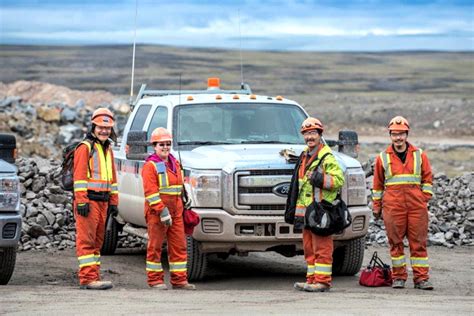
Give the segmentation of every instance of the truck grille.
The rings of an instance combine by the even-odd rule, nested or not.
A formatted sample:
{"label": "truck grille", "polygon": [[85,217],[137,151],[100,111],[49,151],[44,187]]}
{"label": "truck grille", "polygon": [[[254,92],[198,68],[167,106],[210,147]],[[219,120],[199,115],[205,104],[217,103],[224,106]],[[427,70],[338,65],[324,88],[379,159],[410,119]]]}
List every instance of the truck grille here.
{"label": "truck grille", "polygon": [[15,223],[6,223],[8,224],[4,225],[2,233],[2,238],[5,239],[12,239],[14,238],[16,234],[17,224]]}
{"label": "truck grille", "polygon": [[285,208],[287,193],[293,169],[267,169],[265,170],[257,170],[237,171],[235,174],[235,208],[239,210],[257,211],[250,213],[266,215],[282,214]]}

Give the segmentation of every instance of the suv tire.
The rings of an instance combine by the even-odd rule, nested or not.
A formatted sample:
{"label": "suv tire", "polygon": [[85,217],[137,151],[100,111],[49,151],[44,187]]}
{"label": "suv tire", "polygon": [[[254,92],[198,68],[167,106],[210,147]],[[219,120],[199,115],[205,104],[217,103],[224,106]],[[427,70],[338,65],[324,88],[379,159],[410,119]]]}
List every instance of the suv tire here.
{"label": "suv tire", "polygon": [[16,261],[16,247],[10,247],[6,248],[0,248],[0,285],[6,285],[9,281],[13,273]]}
{"label": "suv tire", "polygon": [[354,275],[360,271],[362,264],[364,255],[365,245],[365,237],[360,237],[362,238],[354,239],[349,241],[343,246],[336,249],[333,254],[333,274],[338,275]]}
{"label": "suv tire", "polygon": [[207,254],[202,252],[200,249],[200,243],[194,239],[190,236],[186,236],[187,244],[187,273],[189,281],[199,281],[204,278],[207,267]]}
{"label": "suv tire", "polygon": [[[101,250],[101,255],[114,255],[115,252],[117,247],[118,239],[118,233],[120,229],[119,226],[118,222],[113,217],[109,215],[106,226],[104,240]],[[110,221],[111,221],[110,225],[108,225],[109,220]],[[108,228],[107,230],[107,226],[111,226]]]}

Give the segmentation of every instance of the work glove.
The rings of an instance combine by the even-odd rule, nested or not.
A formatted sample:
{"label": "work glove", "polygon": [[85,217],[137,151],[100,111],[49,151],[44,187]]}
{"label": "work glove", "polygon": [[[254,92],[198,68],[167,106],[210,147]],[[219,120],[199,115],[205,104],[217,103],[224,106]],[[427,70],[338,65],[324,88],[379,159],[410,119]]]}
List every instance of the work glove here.
{"label": "work glove", "polygon": [[166,207],[161,211],[160,215],[160,219],[161,223],[165,225],[166,226],[171,226],[172,224],[172,220],[171,216],[167,207]]}
{"label": "work glove", "polygon": [[109,205],[108,209],[108,213],[110,216],[115,217],[117,214],[118,216],[118,207],[115,205]]}
{"label": "work glove", "polygon": [[89,213],[89,203],[81,203],[77,205],[77,213],[82,216],[85,217],[87,217]]}
{"label": "work glove", "polygon": [[312,171],[308,176],[310,179],[311,184],[315,187],[319,188],[323,188],[323,186],[324,178],[322,173],[318,171]]}

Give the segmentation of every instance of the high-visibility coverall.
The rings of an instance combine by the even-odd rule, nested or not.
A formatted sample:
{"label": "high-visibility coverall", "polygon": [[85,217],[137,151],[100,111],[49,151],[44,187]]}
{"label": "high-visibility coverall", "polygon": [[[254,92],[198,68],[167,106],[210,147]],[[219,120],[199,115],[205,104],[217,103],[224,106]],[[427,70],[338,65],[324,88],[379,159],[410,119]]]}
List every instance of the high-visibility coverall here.
{"label": "high-visibility coverall", "polygon": [[394,279],[407,280],[407,275],[403,239],[407,237],[410,249],[410,259],[413,270],[414,282],[418,283],[429,278],[429,268],[427,251],[428,217],[427,203],[432,196],[432,173],[429,161],[425,153],[411,144],[407,144],[408,148],[404,164],[399,158],[391,145],[376,158],[372,193],[373,199],[373,212],[378,213],[382,212],[390,247]]}
{"label": "high-visibility coverall", "polygon": [[[149,160],[144,164],[142,172],[143,183],[145,198],[145,215],[149,240],[148,241],[146,262],[147,280],[148,284],[152,286],[157,284],[164,283],[164,276],[161,258],[162,245],[166,238],[169,259],[170,281],[172,285],[182,285],[187,283],[187,250],[183,219],[183,204],[181,195],[183,188],[183,179],[182,170],[178,162],[170,154],[169,159],[169,163],[174,163],[174,169],[162,161],[158,162]],[[160,214],[166,205],[172,218],[172,224],[169,228],[160,222]]]}
{"label": "high-visibility coverall", "polygon": [[[312,157],[308,157],[308,149],[306,148],[303,153],[303,157],[298,172],[298,178],[299,192],[296,207],[295,216],[305,216],[306,208],[312,203],[313,198],[318,202],[325,200],[331,202],[336,198],[338,190],[343,186],[344,182],[343,172],[335,158],[332,154],[326,156],[321,164],[318,168],[318,171],[323,174],[323,188],[313,187],[308,176],[310,172],[314,171],[321,157],[326,153],[331,152],[330,146],[320,144],[316,152]],[[306,283],[322,283],[330,286],[332,278],[333,246],[333,240],[332,236],[319,236],[313,233],[308,229],[303,229],[303,246],[305,259],[307,263],[307,270]]]}
{"label": "high-visibility coverall", "polygon": [[[91,143],[87,141],[83,141],[76,149],[74,155],[74,205],[76,225],[76,251],[79,263],[79,280],[81,285],[85,285],[100,280],[100,252],[104,239],[105,229],[108,207],[110,205],[118,205],[118,192],[116,172],[113,153],[110,145],[105,148],[99,142],[95,142],[93,153],[90,159]],[[90,212],[87,217],[82,216],[77,213],[77,204],[88,203]],[[89,198],[88,190],[91,193],[104,193],[109,196],[109,200],[93,200]]]}

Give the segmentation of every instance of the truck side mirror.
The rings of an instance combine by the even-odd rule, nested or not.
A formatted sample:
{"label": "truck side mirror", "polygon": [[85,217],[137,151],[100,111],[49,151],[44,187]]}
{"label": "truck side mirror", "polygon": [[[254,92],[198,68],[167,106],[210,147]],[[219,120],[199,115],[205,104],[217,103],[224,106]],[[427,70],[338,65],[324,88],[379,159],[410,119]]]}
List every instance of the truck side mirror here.
{"label": "truck side mirror", "polygon": [[126,145],[127,147],[126,154],[126,158],[132,160],[144,160],[148,156],[147,149],[148,144],[147,139],[147,132],[139,130],[132,130],[128,132]]}
{"label": "truck side mirror", "polygon": [[343,131],[339,131],[338,150],[338,151],[343,153],[354,158],[357,158],[359,149],[358,136],[356,132],[355,131],[347,130],[341,130]]}
{"label": "truck side mirror", "polygon": [[14,135],[8,134],[0,134],[0,159],[7,161],[8,163],[15,164],[16,154],[16,139]]}

